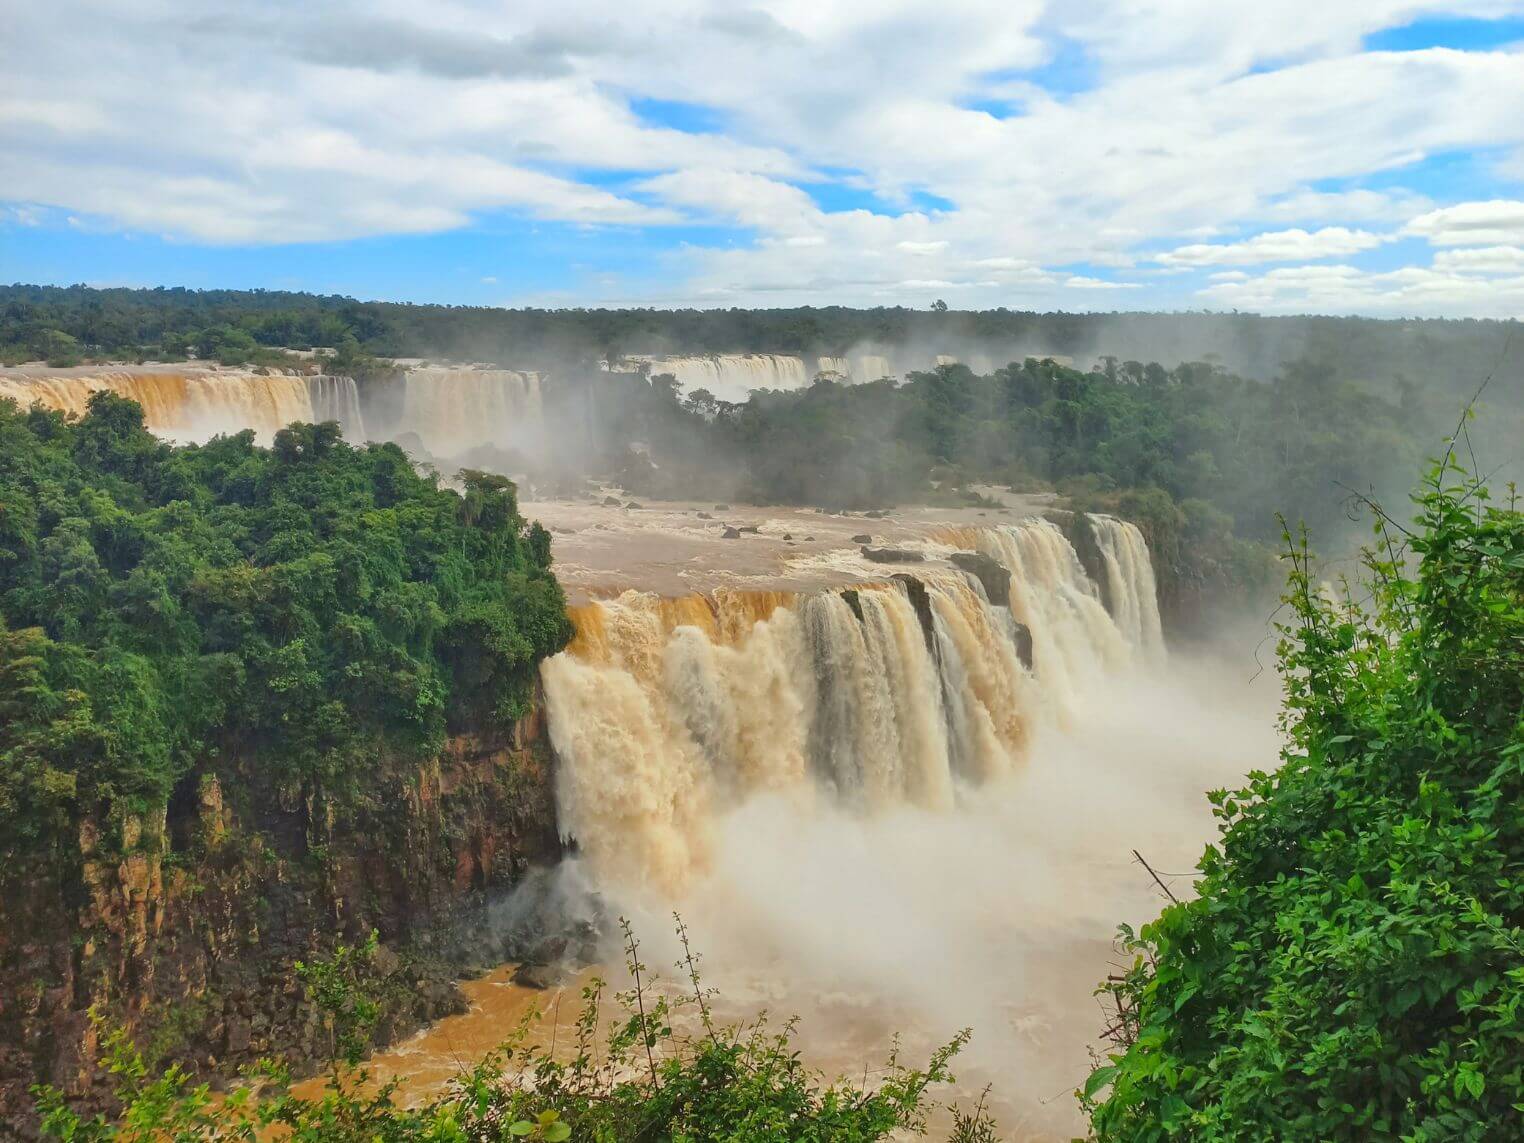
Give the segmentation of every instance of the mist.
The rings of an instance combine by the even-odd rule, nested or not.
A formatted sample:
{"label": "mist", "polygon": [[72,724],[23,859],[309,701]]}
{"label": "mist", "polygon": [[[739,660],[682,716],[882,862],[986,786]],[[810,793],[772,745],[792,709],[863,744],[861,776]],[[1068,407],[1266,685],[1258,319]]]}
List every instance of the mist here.
{"label": "mist", "polygon": [[[575,860],[560,869],[568,900],[594,888],[606,913],[632,919],[646,963],[676,982],[682,951],[673,934],[672,912],[682,914],[722,1019],[798,1016],[806,1061],[825,1069],[878,1064],[898,1033],[911,1063],[966,1026],[975,1032],[957,1067],[956,1097],[971,1102],[988,1083],[1003,1130],[1024,1138],[1066,1138],[1082,1128],[1071,1092],[1083,1082],[1106,1018],[1091,992],[1122,961],[1112,945],[1117,924],[1150,920],[1166,901],[1131,852],[1138,849],[1181,897],[1189,894],[1189,872],[1215,831],[1205,790],[1238,784],[1248,770],[1273,766],[1278,748],[1274,717],[1280,681],[1242,648],[1172,658],[1166,670],[1117,675],[1065,724],[1041,727],[1016,773],[980,788],[960,788],[957,807],[939,812],[901,805],[873,813],[854,812],[828,799],[799,800],[777,792],[751,796],[706,823],[711,847],[706,871],[680,892],[662,892]],[[617,941],[601,949],[606,965],[618,974]]]}

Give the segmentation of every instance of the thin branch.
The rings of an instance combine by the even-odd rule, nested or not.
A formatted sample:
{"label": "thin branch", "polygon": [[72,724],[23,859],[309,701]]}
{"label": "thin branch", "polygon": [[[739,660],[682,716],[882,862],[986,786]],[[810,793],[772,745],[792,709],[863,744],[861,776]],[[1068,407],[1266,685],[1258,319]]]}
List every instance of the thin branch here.
{"label": "thin branch", "polygon": [[1143,865],[1155,882],[1174,904],[1180,904],[1179,900],[1136,848],[1132,850],[1137,861]]}

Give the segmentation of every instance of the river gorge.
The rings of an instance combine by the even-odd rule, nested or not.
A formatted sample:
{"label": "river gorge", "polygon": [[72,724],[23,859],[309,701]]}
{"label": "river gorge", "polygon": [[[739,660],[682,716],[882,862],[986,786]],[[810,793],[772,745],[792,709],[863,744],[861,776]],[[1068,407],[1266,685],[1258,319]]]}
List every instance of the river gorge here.
{"label": "river gorge", "polygon": [[[539,1027],[548,1036],[575,1018],[575,983],[594,971],[620,976],[615,916],[630,918],[654,967],[678,960],[671,914],[686,922],[725,1019],[797,1014],[808,1060],[829,1070],[869,1056],[898,1032],[913,1056],[972,1026],[958,1094],[992,1085],[1002,1124],[1022,1138],[1065,1139],[1080,1127],[1072,1098],[1103,1022],[1090,992],[1114,968],[1113,927],[1156,913],[1160,894],[1134,851],[1183,887],[1213,824],[1201,792],[1273,761],[1275,687],[1238,648],[1167,647],[1151,553],[1138,527],[1113,515],[1069,511],[1054,495],[985,490],[980,506],[855,511],[644,499],[608,482],[575,495],[524,500],[523,515],[546,526],[576,635],[539,668],[540,709],[505,733],[456,735],[439,766],[401,781],[405,821],[395,855],[377,859],[360,827],[343,839],[337,889],[278,876],[301,890],[282,923],[299,927],[333,900],[384,902],[364,914],[397,945],[449,928],[478,965],[502,955],[507,928],[580,923],[603,938],[549,969],[552,988],[535,994],[502,966],[466,986],[470,1009],[409,1038],[408,1029],[460,1006],[438,976],[413,978],[422,1000],[394,1021],[395,1043],[377,1062],[414,1099],[437,1090],[469,1050],[493,1043],[533,1005],[557,1008]],[[373,434],[416,444],[433,460],[482,446],[529,442],[542,432],[544,393],[538,372],[416,364],[373,389],[330,374],[181,367],[15,372],[0,376],[0,394],[77,414],[101,388],[141,402],[149,428],[177,440],[248,428],[266,440],[288,421],[333,419],[357,443]],[[205,993],[229,974],[236,943],[209,930],[165,856],[176,829],[230,830],[259,818],[206,789],[143,832],[143,862],[93,872],[120,988],[148,987],[159,1000]],[[284,1025],[308,1019],[296,999],[274,1016],[258,1001],[259,983],[244,979],[210,1018],[204,1058],[223,1066],[301,1039]],[[787,387],[805,383],[803,368],[770,360],[733,367]],[[226,879],[229,909],[265,884],[249,862]],[[822,361],[861,381],[884,363]],[[732,386],[697,357],[688,380]],[[68,1075],[91,1040],[81,1031],[61,1066]]]}

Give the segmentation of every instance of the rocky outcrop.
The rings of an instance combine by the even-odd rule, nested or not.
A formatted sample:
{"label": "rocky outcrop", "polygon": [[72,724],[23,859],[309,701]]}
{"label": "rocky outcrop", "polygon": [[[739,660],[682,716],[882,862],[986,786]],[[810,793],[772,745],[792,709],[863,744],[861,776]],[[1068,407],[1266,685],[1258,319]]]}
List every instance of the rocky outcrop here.
{"label": "rocky outcrop", "polygon": [[947,558],[957,567],[977,580],[992,604],[1010,608],[1010,572],[994,558],[979,552],[956,551]]}
{"label": "rocky outcrop", "polygon": [[332,1046],[291,965],[377,931],[381,945],[373,966],[383,1011],[375,1035],[379,1044],[462,1006],[454,980],[475,961],[492,957],[489,904],[535,867],[558,857],[550,756],[537,713],[494,735],[459,735],[423,767],[378,759],[342,802],[272,782],[255,759],[226,758],[185,780],[157,813],[106,822],[83,816],[75,848],[41,868],[0,872],[0,1138],[28,1138],[35,1130],[27,1086],[40,1080],[59,1087],[82,1106],[109,1106],[113,1082],[95,1067],[99,1036],[88,1012],[130,1029],[161,1065],[176,1061],[205,1078],[215,1078],[266,1055],[281,1055],[299,1070],[327,1057]]}
{"label": "rocky outcrop", "polygon": [[925,558],[923,553],[906,549],[884,548],[875,548],[864,546],[860,549],[864,558],[874,563],[910,563],[923,562]]}

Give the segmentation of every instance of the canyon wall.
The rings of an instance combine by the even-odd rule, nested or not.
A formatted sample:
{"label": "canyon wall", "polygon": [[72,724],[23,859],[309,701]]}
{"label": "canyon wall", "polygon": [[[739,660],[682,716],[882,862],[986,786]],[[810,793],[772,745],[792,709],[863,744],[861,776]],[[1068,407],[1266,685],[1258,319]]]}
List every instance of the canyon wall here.
{"label": "canyon wall", "polygon": [[552,760],[536,714],[497,736],[452,738],[440,756],[420,770],[378,760],[345,802],[324,803],[306,789],[281,787],[262,776],[259,758],[225,759],[184,780],[167,806],[120,821],[83,821],[76,852],[52,868],[8,871],[0,899],[0,1135],[27,1137],[35,1128],[27,1086],[39,1079],[56,1085],[84,1106],[108,1106],[114,1081],[94,1067],[99,1038],[88,1011],[130,1028],[159,1065],[177,1061],[203,1076],[227,1075],[263,1056],[282,1056],[299,1070],[327,1058],[332,1046],[291,965],[377,930],[382,945],[374,966],[383,1006],[379,1044],[461,1006],[453,980],[463,965],[498,960],[486,909],[532,866],[552,863],[560,854],[552,795]]}

